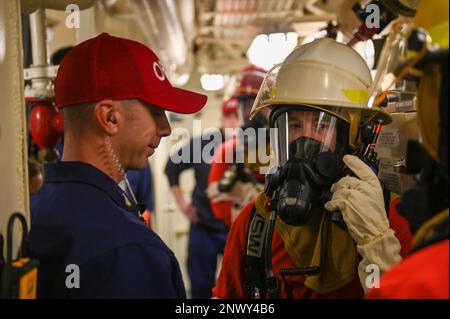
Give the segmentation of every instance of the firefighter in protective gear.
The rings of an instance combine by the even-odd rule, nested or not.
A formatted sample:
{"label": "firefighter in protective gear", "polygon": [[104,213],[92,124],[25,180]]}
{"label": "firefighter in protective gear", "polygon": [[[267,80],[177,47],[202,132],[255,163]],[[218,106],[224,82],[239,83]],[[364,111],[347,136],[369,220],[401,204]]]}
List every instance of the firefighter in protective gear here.
{"label": "firefighter in protective gear", "polygon": [[428,40],[426,54],[414,65],[407,66],[419,77],[417,112],[420,141],[409,141],[406,162],[407,173],[415,175],[415,183],[403,193],[397,209],[408,220],[414,235],[412,250],[401,262],[382,276],[378,288],[371,289],[368,293],[367,298],[436,298],[449,299],[449,175],[448,168],[449,134],[448,129],[449,125],[448,74],[448,44],[449,32],[448,1],[421,1],[414,23],[418,27],[425,28]]}
{"label": "firefighter in protective gear", "polygon": [[[277,129],[277,139],[270,142],[277,156],[278,165],[270,169],[266,179],[265,191],[245,207],[231,227],[222,264],[222,270],[213,293],[218,298],[263,298],[267,297],[314,298],[359,298],[363,296],[364,282],[358,275],[358,264],[378,263],[383,269],[399,261],[404,251],[401,246],[409,240],[408,236],[397,239],[390,228],[385,206],[389,206],[389,198],[384,194],[376,176],[367,165],[355,156],[345,154],[354,154],[362,147],[361,128],[367,123],[378,120],[389,124],[390,116],[378,107],[367,108],[368,89],[372,80],[367,64],[356,51],[345,45],[330,39],[318,39],[311,43],[298,47],[279,65],[269,71],[255,101],[250,117],[263,110],[270,110],[269,126]],[[333,220],[332,215],[340,210],[347,227]],[[402,221],[396,225],[395,234],[403,234],[408,225]],[[376,253],[388,245],[392,252],[387,259]],[[346,170],[351,171],[353,176],[344,177]]]}
{"label": "firefighter in protective gear", "polygon": [[[261,164],[258,159],[254,160],[258,145],[258,129],[263,129],[267,127],[267,119],[263,114],[251,120],[248,116],[254,101],[265,75],[266,71],[254,65],[250,65],[242,69],[228,88],[231,92],[231,98],[226,103],[237,102],[237,111],[241,128],[233,138],[223,143],[215,152],[209,177],[207,191],[215,216],[229,225],[233,222],[239,212],[245,204],[254,199],[263,188],[264,176],[259,171]],[[265,146],[269,144],[264,142]]]}

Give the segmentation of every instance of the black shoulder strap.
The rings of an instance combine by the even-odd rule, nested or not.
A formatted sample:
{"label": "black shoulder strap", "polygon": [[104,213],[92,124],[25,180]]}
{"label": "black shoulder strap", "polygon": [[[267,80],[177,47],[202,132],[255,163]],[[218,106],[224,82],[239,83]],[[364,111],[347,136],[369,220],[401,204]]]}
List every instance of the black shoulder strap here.
{"label": "black shoulder strap", "polygon": [[266,281],[264,259],[264,247],[265,235],[267,224],[263,217],[256,212],[256,208],[254,205],[250,217],[250,221],[247,236],[245,256],[244,286],[250,298],[256,299],[265,298],[266,294]]}
{"label": "black shoulder strap", "polygon": [[384,200],[385,209],[386,211],[387,217],[389,220],[389,214],[391,202],[391,192],[382,182],[382,188]]}

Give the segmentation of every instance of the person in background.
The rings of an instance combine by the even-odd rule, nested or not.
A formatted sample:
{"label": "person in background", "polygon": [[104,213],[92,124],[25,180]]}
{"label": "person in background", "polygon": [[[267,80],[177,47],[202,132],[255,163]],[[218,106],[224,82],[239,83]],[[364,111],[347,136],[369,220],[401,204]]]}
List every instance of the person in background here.
{"label": "person in background", "polygon": [[[237,112],[239,120],[239,125],[242,130],[243,134],[237,134],[233,138],[222,143],[214,154],[209,175],[207,193],[215,216],[230,226],[246,203],[254,199],[263,188],[264,182],[264,175],[260,173],[259,169],[261,165],[258,160],[254,163],[247,159],[252,157],[251,153],[259,155],[261,146],[258,139],[259,130],[267,128],[267,118],[263,111],[250,120],[248,115],[266,74],[265,70],[254,65],[248,65],[237,74],[235,80],[230,86],[232,94],[231,101],[237,104]],[[241,163],[238,154],[243,156],[243,163]],[[250,133],[250,137],[245,137],[246,133]],[[227,158],[232,155],[231,161]]]}
{"label": "person in background", "polygon": [[[203,158],[197,164],[193,159],[194,143],[200,143],[202,155],[205,146],[216,140],[213,134],[204,134],[200,136],[194,137],[177,151],[180,155],[187,151],[190,155],[188,163],[175,163],[170,156],[166,165],[165,170],[170,186],[170,190],[176,201],[178,207],[190,222],[187,265],[191,286],[191,298],[210,298],[212,288],[215,282],[218,255],[222,255],[227,236],[228,227],[214,216],[206,192],[212,154],[207,154],[209,158]],[[226,139],[225,132],[232,132],[228,128],[232,129],[238,127],[237,106],[235,99],[231,99],[223,102],[221,120],[222,127],[220,131],[222,138],[217,140],[220,144]],[[194,169],[196,184],[190,201],[186,200],[179,185],[180,174],[189,169]],[[219,145],[217,143],[212,151]]]}
{"label": "person in background", "polygon": [[154,204],[153,181],[152,174],[150,164],[149,166],[139,170],[129,170],[127,173],[127,177],[129,181],[131,188],[142,213],[141,216],[145,221],[148,227],[152,228],[152,223],[154,208]]}

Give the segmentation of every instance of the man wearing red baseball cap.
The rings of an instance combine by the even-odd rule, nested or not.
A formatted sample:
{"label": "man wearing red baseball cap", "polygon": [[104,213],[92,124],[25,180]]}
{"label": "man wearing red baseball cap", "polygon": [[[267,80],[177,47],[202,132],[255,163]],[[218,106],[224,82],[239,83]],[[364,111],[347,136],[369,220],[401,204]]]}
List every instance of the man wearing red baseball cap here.
{"label": "man wearing red baseball cap", "polygon": [[168,80],[157,56],[143,44],[104,33],[74,47],[62,60],[55,82],[55,96],[57,107],[64,111],[64,150],[61,162],[45,165],[45,184],[32,199],[31,206],[30,254],[40,261],[38,280],[38,297],[49,298],[185,298],[185,292],[179,265],[174,255],[156,234],[148,228],[140,218],[138,206],[130,189],[125,191],[117,185],[123,181],[128,184],[124,173],[130,169],[139,169],[148,165],[148,157],[152,155],[163,137],[168,136],[172,132],[164,110],[180,113],[193,113],[198,111],[206,104],[206,96],[173,87]]}

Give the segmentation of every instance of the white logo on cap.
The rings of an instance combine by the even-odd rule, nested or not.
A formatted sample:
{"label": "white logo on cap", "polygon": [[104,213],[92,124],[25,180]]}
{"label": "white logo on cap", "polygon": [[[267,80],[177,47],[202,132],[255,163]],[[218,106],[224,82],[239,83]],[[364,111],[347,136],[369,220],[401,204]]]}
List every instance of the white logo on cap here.
{"label": "white logo on cap", "polygon": [[164,81],[166,77],[162,69],[164,69],[163,68],[160,61],[155,61],[153,64],[153,71],[155,75],[160,81]]}

